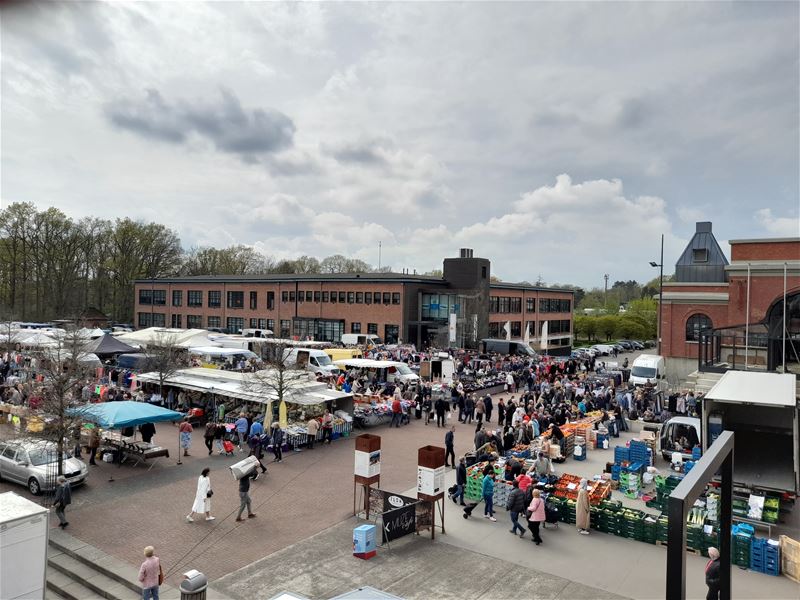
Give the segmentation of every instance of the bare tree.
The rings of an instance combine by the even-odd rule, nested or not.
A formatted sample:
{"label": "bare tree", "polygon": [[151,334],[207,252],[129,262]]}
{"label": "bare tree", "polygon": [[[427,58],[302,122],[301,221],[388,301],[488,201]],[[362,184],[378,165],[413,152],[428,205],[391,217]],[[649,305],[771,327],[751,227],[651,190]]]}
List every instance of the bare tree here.
{"label": "bare tree", "polygon": [[144,351],[145,357],[145,369],[156,373],[159,380],[159,393],[163,396],[163,388],[165,381],[179,370],[188,366],[185,350],[177,345],[175,335],[165,332],[158,332],[153,341],[147,345]]}
{"label": "bare tree", "polygon": [[[295,355],[291,352],[293,347],[287,344],[280,343],[270,347],[271,353],[265,360],[265,369],[244,375],[243,386],[248,392],[264,397],[265,411],[274,399],[279,407],[282,401],[290,402],[295,398],[302,394],[303,388],[307,387],[309,383],[310,372],[297,365]],[[271,421],[272,414],[270,409],[265,423]]]}

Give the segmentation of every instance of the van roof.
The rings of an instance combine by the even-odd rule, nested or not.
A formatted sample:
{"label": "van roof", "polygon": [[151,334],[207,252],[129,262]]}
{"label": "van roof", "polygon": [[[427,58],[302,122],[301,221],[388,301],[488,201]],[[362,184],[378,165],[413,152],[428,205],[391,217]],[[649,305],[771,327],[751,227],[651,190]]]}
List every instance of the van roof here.
{"label": "van roof", "polygon": [[633,360],[634,364],[652,364],[664,359],[663,356],[659,355],[649,354],[641,354]]}

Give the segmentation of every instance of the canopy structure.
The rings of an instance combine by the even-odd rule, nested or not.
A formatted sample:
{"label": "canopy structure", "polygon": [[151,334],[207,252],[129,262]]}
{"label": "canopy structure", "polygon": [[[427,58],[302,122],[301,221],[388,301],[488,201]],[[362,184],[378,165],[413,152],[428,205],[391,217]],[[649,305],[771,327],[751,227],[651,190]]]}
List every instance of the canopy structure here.
{"label": "canopy structure", "polygon": [[87,328],[82,328],[77,330],[77,335],[84,338],[90,339],[94,339],[99,338],[105,335],[105,333],[102,329],[98,328],[91,329]]}
{"label": "canopy structure", "polygon": [[183,348],[188,348],[196,346],[210,346],[219,345],[210,338],[208,330],[198,329],[184,329],[157,327],[152,327],[116,336],[116,339],[126,343],[144,347],[151,345],[155,345],[167,343]]}
{"label": "canopy structure", "polygon": [[95,423],[104,428],[110,429],[136,426],[145,423],[150,423],[166,421],[178,421],[184,417],[181,413],[143,402],[125,401],[115,401],[96,404],[90,404],[69,410],[69,413]]}
{"label": "canopy structure", "polygon": [[706,395],[707,399],[723,402],[728,402],[763,405],[793,407],[797,405],[796,388],[796,379],[794,374],[769,373],[746,371],[735,371],[729,370],[724,373],[721,378]]}
{"label": "canopy structure", "polygon": [[52,347],[57,346],[59,342],[46,334],[38,332],[23,338],[20,334],[18,341],[22,346],[35,347]]}
{"label": "canopy structure", "polygon": [[[269,370],[259,371],[255,373],[243,373],[198,367],[179,370],[164,381],[165,385],[253,402],[267,404],[277,399],[277,393],[267,386],[259,385],[259,380],[269,376]],[[311,405],[336,400],[338,408],[348,412],[352,411],[352,395],[347,393],[328,388],[326,384],[312,380],[292,380],[290,393],[285,399],[288,404]],[[137,375],[137,383],[145,382],[159,384],[158,373],[152,372]]]}
{"label": "canopy structure", "polygon": [[87,351],[95,354],[99,356],[107,356],[124,353],[135,352],[137,349],[108,334],[104,334],[103,336],[91,341],[86,347]]}

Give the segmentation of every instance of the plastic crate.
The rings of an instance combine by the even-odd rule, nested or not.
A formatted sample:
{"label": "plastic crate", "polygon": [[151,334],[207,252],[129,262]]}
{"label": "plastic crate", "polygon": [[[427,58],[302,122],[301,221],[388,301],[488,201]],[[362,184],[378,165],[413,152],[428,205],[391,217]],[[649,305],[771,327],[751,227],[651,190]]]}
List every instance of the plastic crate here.
{"label": "plastic crate", "polygon": [[614,449],[614,462],[618,464],[624,462],[630,462],[630,451],[628,447],[622,446],[616,446]]}

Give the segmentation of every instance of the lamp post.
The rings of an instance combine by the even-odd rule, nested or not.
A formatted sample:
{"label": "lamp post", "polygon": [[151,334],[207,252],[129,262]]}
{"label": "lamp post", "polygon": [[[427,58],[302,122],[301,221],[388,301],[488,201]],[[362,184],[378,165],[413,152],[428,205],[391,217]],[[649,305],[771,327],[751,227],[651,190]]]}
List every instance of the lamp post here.
{"label": "lamp post", "polygon": [[657,351],[659,355],[661,354],[662,340],[662,329],[663,283],[663,265],[664,261],[663,257],[664,249],[664,233],[661,236],[661,241],[660,262],[658,263],[651,261],[649,266],[660,269],[659,284],[659,300],[658,313],[657,336]]}

